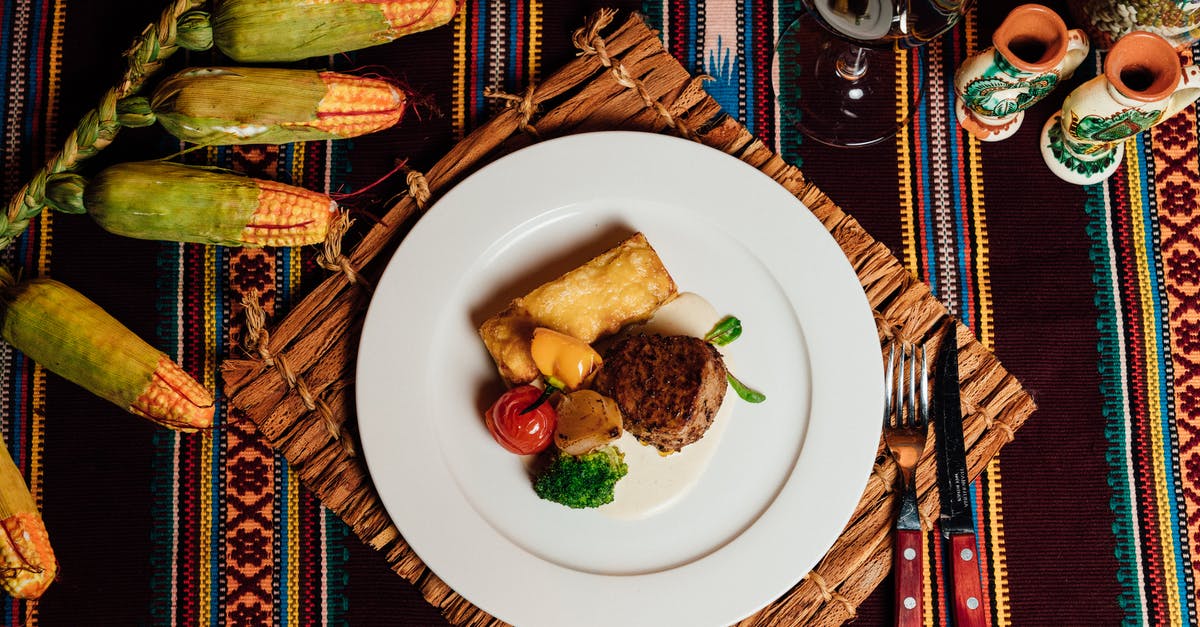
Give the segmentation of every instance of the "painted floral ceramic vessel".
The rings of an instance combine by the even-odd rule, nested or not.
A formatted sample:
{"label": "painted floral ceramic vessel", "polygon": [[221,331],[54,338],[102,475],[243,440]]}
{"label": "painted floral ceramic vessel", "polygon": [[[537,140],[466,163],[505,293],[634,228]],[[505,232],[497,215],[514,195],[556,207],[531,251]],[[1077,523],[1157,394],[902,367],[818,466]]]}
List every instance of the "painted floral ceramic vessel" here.
{"label": "painted floral ceramic vessel", "polygon": [[1116,170],[1122,159],[1125,140],[1166,120],[1200,97],[1200,67],[1194,65],[1182,67],[1175,49],[1163,38],[1149,32],[1135,32],[1125,36],[1113,46],[1105,62],[1104,73],[1078,87],[1066,98],[1061,111],[1048,121],[1042,131],[1041,150],[1044,160],[1053,172],[1066,181],[1078,184],[1088,184],[1103,181]]}
{"label": "painted floral ceramic vessel", "polygon": [[993,35],[993,46],[970,57],[961,65],[955,75],[956,107],[959,123],[969,132],[983,141],[998,141],[1009,137],[1017,131],[1023,121],[1024,111],[1049,94],[1062,80],[1070,77],[1089,51],[1088,39],[1082,30],[1068,30],[1062,18],[1044,5],[1028,4],[1014,8]]}

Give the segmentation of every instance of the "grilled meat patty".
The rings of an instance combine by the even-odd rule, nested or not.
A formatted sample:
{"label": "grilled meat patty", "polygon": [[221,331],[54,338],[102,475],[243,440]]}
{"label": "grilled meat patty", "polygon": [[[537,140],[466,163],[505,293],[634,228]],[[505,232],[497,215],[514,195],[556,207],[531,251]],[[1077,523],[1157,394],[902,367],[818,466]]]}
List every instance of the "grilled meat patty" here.
{"label": "grilled meat patty", "polygon": [[636,335],[617,340],[608,350],[595,384],[597,391],[616,400],[624,416],[624,428],[642,442],[665,452],[675,452],[701,438],[710,426],[726,392],[726,368],[720,354],[713,346],[699,338],[684,336]]}

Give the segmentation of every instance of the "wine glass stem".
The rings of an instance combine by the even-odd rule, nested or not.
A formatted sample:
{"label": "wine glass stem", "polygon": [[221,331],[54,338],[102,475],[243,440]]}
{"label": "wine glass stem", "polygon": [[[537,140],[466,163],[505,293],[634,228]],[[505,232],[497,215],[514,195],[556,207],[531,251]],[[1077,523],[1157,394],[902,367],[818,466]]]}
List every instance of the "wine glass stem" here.
{"label": "wine glass stem", "polygon": [[861,46],[850,46],[839,55],[836,64],[836,70],[841,77],[847,80],[854,81],[863,77],[867,73],[868,65],[866,52]]}

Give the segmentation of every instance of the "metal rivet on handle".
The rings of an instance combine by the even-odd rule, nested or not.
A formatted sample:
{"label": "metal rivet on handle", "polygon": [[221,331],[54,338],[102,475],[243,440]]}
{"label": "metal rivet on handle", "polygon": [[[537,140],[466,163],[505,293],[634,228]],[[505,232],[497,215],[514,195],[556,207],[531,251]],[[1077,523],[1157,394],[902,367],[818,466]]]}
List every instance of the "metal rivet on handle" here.
{"label": "metal rivet on handle", "polygon": [[904,559],[909,560],[914,560],[916,556],[916,551],[912,548],[906,548],[903,553]]}
{"label": "metal rivet on handle", "polygon": [[[917,603],[915,598],[910,596],[904,598],[903,603],[905,608],[910,610],[915,608]],[[975,603],[978,604],[978,602]]]}
{"label": "metal rivet on handle", "polygon": [[971,561],[973,556],[973,552],[969,548],[965,548],[961,551],[960,556],[963,561]]}
{"label": "metal rivet on handle", "polygon": [[968,609],[974,610],[978,608],[980,604],[979,598],[973,597],[969,597],[966,602]]}

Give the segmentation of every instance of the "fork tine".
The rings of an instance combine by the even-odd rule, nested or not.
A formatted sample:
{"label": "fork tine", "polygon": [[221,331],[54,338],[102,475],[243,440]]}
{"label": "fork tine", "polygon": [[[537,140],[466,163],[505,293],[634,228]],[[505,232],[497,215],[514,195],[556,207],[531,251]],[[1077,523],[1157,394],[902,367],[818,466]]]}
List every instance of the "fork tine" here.
{"label": "fork tine", "polygon": [[894,413],[892,409],[893,397],[893,388],[895,365],[895,343],[890,345],[889,352],[885,369],[884,390],[885,394],[884,413],[883,418],[885,426],[889,426],[894,418]]}
{"label": "fork tine", "polygon": [[919,385],[920,387],[920,406],[918,416],[917,428],[925,428],[928,423],[929,415],[929,392],[928,388],[929,374],[925,348],[922,344],[920,348],[921,356],[921,368]]}
{"label": "fork tine", "polygon": [[916,347],[908,344],[905,348],[905,358],[907,363],[905,383],[907,387],[907,394],[905,400],[905,416],[904,427],[912,429],[915,425],[917,406],[917,385],[916,362]]}
{"label": "fork tine", "polygon": [[905,344],[900,344],[896,358],[896,368],[897,366],[896,378],[894,382],[894,401],[892,409],[892,426],[898,428],[903,426],[905,396],[904,392],[905,370]]}

